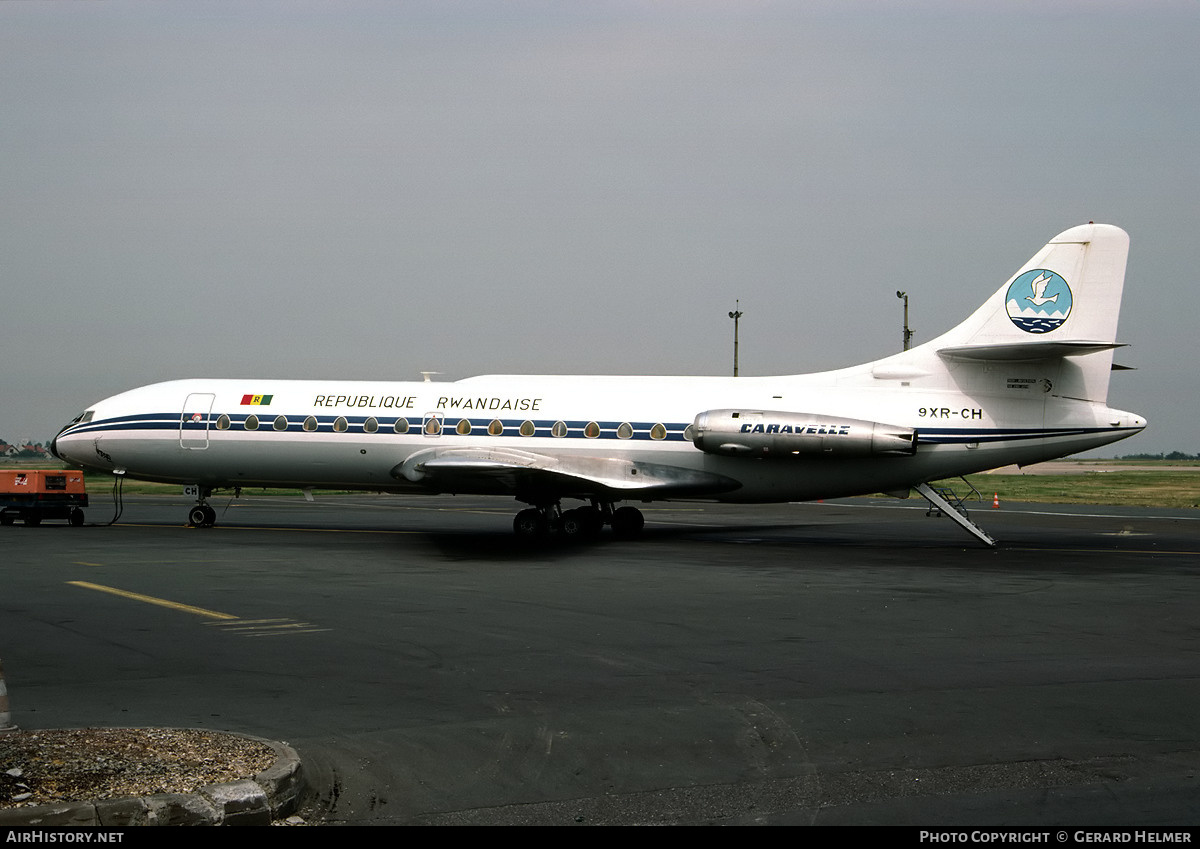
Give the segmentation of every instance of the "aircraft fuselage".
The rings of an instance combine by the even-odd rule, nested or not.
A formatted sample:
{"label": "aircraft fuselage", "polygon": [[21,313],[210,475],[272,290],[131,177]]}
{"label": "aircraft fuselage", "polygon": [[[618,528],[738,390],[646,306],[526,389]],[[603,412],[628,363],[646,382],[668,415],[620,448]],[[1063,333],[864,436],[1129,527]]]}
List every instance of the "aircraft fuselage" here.
{"label": "aircraft fuselage", "polygon": [[[612,458],[697,470],[737,482],[736,488],[688,495],[746,502],[813,499],[907,488],[910,483],[972,473],[1014,463],[1026,465],[1105,445],[1143,427],[1141,418],[1089,402],[1047,398],[1035,388],[1014,399],[886,386],[841,391],[812,375],[769,378],[495,376],[445,383],[189,379],[153,385],[115,396],[94,408],[90,421],[74,425],[57,438],[54,449],[63,457],[87,466],[147,480],[225,486],[313,487],[389,491],[430,490],[430,486],[391,473],[417,452],[451,449],[507,449],[548,456],[564,452],[584,458]],[[714,407],[764,413],[742,426],[750,436],[803,428],[833,444],[840,436],[820,420],[838,418],[883,422],[916,430],[916,451],[908,456],[834,456],[834,450],[800,455],[749,459],[708,454],[694,446],[689,430],[698,415]],[[437,490],[487,494],[496,490],[483,478]],[[771,421],[771,410],[821,410],[819,414],[781,424]],[[1032,420],[1054,423],[1030,427]]]}

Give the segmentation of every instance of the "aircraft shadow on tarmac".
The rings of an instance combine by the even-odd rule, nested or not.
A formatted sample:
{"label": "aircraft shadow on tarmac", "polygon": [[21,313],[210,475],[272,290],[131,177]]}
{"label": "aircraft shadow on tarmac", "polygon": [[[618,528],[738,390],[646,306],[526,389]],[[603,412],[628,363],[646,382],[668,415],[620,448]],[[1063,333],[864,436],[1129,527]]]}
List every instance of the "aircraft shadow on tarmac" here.
{"label": "aircraft shadow on tarmac", "polygon": [[[434,530],[419,534],[435,549],[448,558],[506,562],[538,560],[554,561],[595,554],[636,555],[639,549],[657,552],[664,546],[677,549],[688,544],[783,548],[812,552],[819,550],[873,552],[892,563],[924,561],[910,557],[913,551],[950,556],[950,562],[978,568],[1009,568],[1016,557],[1028,568],[1071,568],[1077,558],[1087,570],[1120,566],[1110,558],[1132,553],[1195,556],[1195,542],[1183,528],[1158,527],[1154,533],[1140,533],[1095,520],[1080,522],[1029,523],[1027,516],[993,516],[992,524],[999,525],[1000,537],[997,547],[985,548],[960,534],[959,529],[936,518],[914,522],[909,519],[829,522],[722,522],[647,526],[638,540],[619,540],[606,532],[590,540],[565,539],[553,534],[535,541],[522,540],[507,532],[478,529]],[[1164,569],[1174,557],[1160,564]]]}
{"label": "aircraft shadow on tarmac", "polygon": [[691,542],[701,544],[762,545],[810,548],[833,547],[878,548],[893,551],[899,544],[906,548],[969,549],[983,551],[956,535],[952,538],[904,539],[898,534],[876,532],[866,539],[851,526],[832,526],[820,523],[724,523],[665,527],[647,527],[637,540],[622,540],[605,533],[589,540],[567,539],[554,534],[532,541],[518,538],[509,533],[486,531],[433,531],[423,534],[425,540],[447,557],[499,561],[555,560],[593,553],[634,553],[640,548],[654,548],[663,543],[674,544]]}

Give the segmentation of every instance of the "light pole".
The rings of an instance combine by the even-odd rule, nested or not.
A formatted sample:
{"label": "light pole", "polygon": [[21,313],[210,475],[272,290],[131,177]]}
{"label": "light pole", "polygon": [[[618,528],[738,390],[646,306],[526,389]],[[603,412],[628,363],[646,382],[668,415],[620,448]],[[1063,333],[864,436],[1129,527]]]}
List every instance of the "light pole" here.
{"label": "light pole", "polygon": [[896,296],[904,301],[903,343],[903,351],[909,350],[911,338],[913,334],[908,325],[909,311],[908,297],[907,292],[897,291]]}
{"label": "light pole", "polygon": [[740,305],[740,299],[735,301],[735,310],[728,313],[729,317],[734,320],[733,368],[733,376],[738,377],[738,323],[740,318],[743,314],[738,308]]}

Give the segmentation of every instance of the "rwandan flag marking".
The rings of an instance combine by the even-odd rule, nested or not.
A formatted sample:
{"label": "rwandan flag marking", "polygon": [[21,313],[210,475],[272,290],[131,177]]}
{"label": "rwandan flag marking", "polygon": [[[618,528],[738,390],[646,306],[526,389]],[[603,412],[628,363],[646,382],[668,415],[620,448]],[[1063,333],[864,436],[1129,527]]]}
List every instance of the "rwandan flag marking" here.
{"label": "rwandan flag marking", "polygon": [[270,405],[274,395],[255,395],[247,394],[242,397],[241,405],[265,405]]}

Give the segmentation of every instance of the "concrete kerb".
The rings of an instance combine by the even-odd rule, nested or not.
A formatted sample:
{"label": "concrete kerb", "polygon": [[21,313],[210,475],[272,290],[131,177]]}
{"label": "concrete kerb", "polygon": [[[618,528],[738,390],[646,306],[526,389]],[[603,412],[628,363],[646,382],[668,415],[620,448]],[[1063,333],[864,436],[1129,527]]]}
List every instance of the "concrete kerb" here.
{"label": "concrete kerb", "polygon": [[275,753],[276,763],[253,778],[203,787],[191,794],[160,794],[144,797],[68,803],[0,810],[0,826],[102,826],[106,827],[204,825],[267,825],[292,813],[298,808],[304,784],[299,754],[287,744],[247,735],[223,732],[269,746]]}

